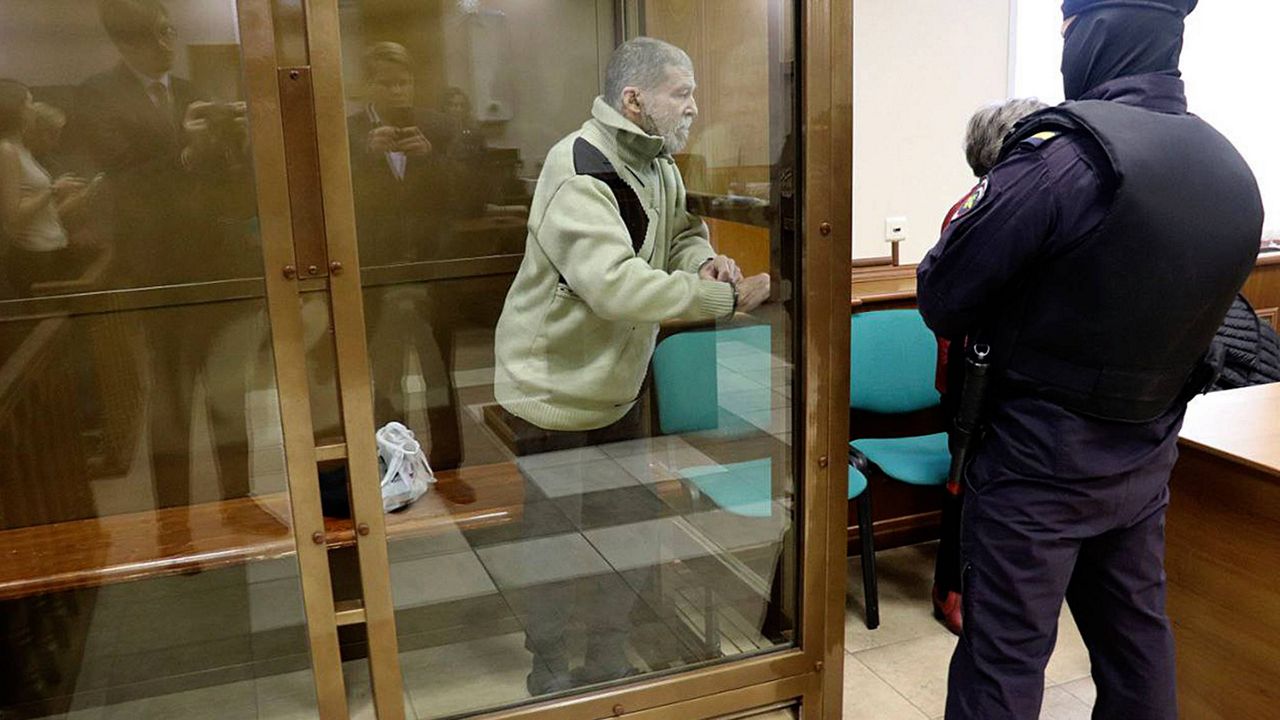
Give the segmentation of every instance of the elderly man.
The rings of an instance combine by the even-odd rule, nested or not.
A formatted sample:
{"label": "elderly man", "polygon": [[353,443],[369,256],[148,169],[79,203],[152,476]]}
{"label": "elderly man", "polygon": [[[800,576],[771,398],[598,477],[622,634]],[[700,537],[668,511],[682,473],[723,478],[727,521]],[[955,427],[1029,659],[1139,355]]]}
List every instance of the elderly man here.
{"label": "elderly man", "polygon": [[1045,667],[1053,651],[1062,602],[1067,600],[1088,649],[1097,693],[1094,718],[1169,720],[1177,717],[1173,640],[1165,610],[1164,518],[1185,404],[1212,379],[1210,341],[1255,262],[1263,215],[1258,186],[1246,162],[1222,135],[1190,113],[1178,67],[1185,19],[1197,0],[1065,0],[1063,69],[1066,104],[1023,119],[1008,138],[996,165],[961,207],[918,269],[920,311],[936,333],[988,345],[997,381],[984,434],[967,471],[962,527],[964,627],[951,664],[947,720],[1032,720],[1040,716]]}
{"label": "elderly man", "polygon": [[[713,320],[756,308],[769,296],[768,274],[743,279],[735,261],[712,251],[704,222],[687,212],[685,188],[671,154],[683,149],[697,111],[693,70],[689,57],[677,47],[649,38],[636,38],[618,47],[608,63],[604,94],[595,101],[590,120],[550,150],[532,202],[526,252],[497,326],[495,392],[519,455],[596,445],[642,435],[638,402],[660,323],[666,320]],[[625,652],[636,595],[620,576],[611,575],[543,584],[529,598],[526,646],[534,656],[526,687],[533,696],[623,677],[636,671]],[[554,502],[527,501],[522,519],[523,532],[530,539],[563,532],[565,517],[585,514],[590,465],[554,468],[584,491],[557,495]],[[585,653],[580,666],[571,668],[568,632],[573,615],[581,616]],[[635,523],[663,512],[639,499],[628,506],[629,519]],[[530,565],[546,563],[539,543],[521,543]],[[541,498],[541,488],[531,477],[526,486],[526,498]]]}
{"label": "elderly man", "polygon": [[615,51],[607,67],[604,94],[595,100],[590,121],[549,150],[533,199],[525,257],[507,297],[496,331],[496,399],[511,415],[548,432],[600,430],[621,420],[635,407],[653,350],[659,323],[669,320],[711,320],[754,309],[769,296],[768,274],[743,279],[735,261],[712,251],[704,222],[687,212],[685,187],[672,156],[684,147],[697,112],[693,66],[687,54],[666,42],[644,37],[627,41]]}

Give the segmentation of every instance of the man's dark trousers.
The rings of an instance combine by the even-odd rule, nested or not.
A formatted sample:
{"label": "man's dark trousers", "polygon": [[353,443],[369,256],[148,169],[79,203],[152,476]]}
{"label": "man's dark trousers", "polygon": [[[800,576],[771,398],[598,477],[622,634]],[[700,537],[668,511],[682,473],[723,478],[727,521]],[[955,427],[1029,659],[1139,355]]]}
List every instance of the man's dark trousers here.
{"label": "man's dark trousers", "polygon": [[1177,717],[1173,638],[1165,616],[1164,529],[1169,477],[1177,448],[1130,473],[1100,478],[1065,480],[1021,475],[1005,470],[997,447],[981,450],[967,474],[962,537],[965,630],[952,661],[946,713],[947,720],[1033,720],[1038,717],[1044,689],[1044,670],[1054,648],[1061,605],[1065,597],[1088,649],[1098,693],[1093,718],[1120,720],[1170,720]]}

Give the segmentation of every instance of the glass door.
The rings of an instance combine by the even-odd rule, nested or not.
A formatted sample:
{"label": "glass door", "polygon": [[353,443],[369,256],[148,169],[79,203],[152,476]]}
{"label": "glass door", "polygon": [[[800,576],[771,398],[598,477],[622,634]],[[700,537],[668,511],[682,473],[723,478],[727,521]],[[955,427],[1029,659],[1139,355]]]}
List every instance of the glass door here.
{"label": "glass door", "polygon": [[570,0],[548,3],[477,0],[7,0],[1,4],[0,159],[0,667],[0,718],[438,718],[486,713],[523,718],[742,717],[768,710],[817,717],[838,716],[844,518],[841,348],[848,253],[824,237],[848,232],[832,129],[847,121],[847,92],[830,70],[849,54],[831,45],[849,3]]}
{"label": "glass door", "polygon": [[[848,260],[838,247],[805,250],[802,207],[831,211],[830,178],[808,199],[801,138],[801,23],[827,33],[828,20],[802,16],[803,4],[784,2],[402,2],[398,0],[317,0],[306,5],[329,253],[355,272],[330,279],[351,506],[360,535],[346,562],[361,569],[360,582],[340,587],[338,601],[358,621],[341,632],[344,658],[369,657],[369,671],[348,675],[350,697],[372,697],[380,717],[445,718],[545,703],[521,713],[565,718],[621,711],[628,686],[649,682],[668,694],[633,695],[641,707],[792,674],[821,673],[827,627],[826,564],[843,549],[844,477],[840,438],[830,434],[831,409],[816,388],[842,387],[826,342],[840,348],[840,329],[827,315]],[[420,451],[431,481],[416,501],[398,494],[397,447]],[[836,495],[838,518],[828,525],[827,502]],[[803,278],[814,257],[815,288]]]}
{"label": "glass door", "polygon": [[317,489],[297,296],[286,293],[279,270],[293,254],[276,82],[276,59],[269,4],[226,0],[9,0],[0,5],[0,195],[0,601],[0,716],[7,718],[213,717],[346,717]]}

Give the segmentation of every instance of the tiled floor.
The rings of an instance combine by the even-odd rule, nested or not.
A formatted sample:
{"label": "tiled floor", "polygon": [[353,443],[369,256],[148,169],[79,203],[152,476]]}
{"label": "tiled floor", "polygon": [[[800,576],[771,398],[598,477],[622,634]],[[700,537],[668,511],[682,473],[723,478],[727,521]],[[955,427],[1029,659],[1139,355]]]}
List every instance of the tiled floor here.
{"label": "tiled floor", "polygon": [[[932,619],[926,601],[933,564],[932,545],[888,550],[879,554],[882,627],[872,632],[864,627],[856,559],[851,561],[845,635],[844,718],[855,720],[928,720],[941,717],[944,707],[947,663],[956,640]],[[525,632],[517,630],[402,651],[408,717],[427,719],[520,701],[528,697],[525,680],[534,659],[525,645]],[[505,543],[465,553],[453,552],[447,543],[418,547],[396,562],[397,606],[429,610],[447,638],[449,622],[494,627],[493,621],[477,616],[474,598],[507,596],[492,612],[524,618],[532,594],[550,592],[546,577],[534,577],[513,558],[494,553],[495,548],[511,549],[523,543]],[[310,672],[302,669],[204,687],[116,701],[117,690],[85,691],[68,717],[74,720],[244,718],[263,720],[299,720],[316,717]],[[235,627],[237,606],[254,622],[271,623],[257,620],[259,608],[252,589],[260,583],[294,582],[282,564],[259,567],[245,597],[223,589],[238,584],[220,582],[214,572],[154,585],[124,586],[101,597],[98,611],[120,621],[130,608],[145,605],[152,610],[144,615],[165,624],[155,613],[192,607],[191,593],[198,590],[203,615],[213,618],[207,636],[244,634],[249,628]],[[1042,719],[1048,720],[1087,720],[1094,697],[1087,656],[1069,615],[1064,613],[1058,647],[1048,667]],[[538,547],[538,554],[562,559],[543,568],[571,584],[596,583],[620,576],[595,572],[615,561],[576,534],[555,536],[579,538],[580,550]],[[355,660],[344,667],[353,718],[372,718],[367,664]],[[736,636],[757,626],[758,618],[747,622],[725,622],[721,629],[726,654],[747,649]],[[640,632],[668,632],[652,609],[640,608],[631,613],[633,642]],[[136,628],[116,624],[115,647],[146,644],[146,624],[139,614]],[[458,618],[443,619],[449,607],[462,609]],[[252,647],[227,650],[253,657]],[[627,593],[631,581],[611,581]],[[581,567],[579,556],[591,557],[591,567]],[[190,653],[178,652],[168,658],[179,662]],[[633,663],[644,668],[644,658],[632,654]],[[652,562],[643,544],[636,552]],[[175,588],[185,582],[189,592],[179,594]],[[195,631],[189,624],[179,623],[187,634]],[[197,654],[206,655],[212,646],[206,644]]]}
{"label": "tiled floor", "polygon": [[[727,656],[769,646],[761,630],[783,535],[792,522],[787,504],[766,495],[762,519],[736,514],[698,497],[681,471],[788,456],[790,408],[786,369],[739,342],[719,347],[718,428],[522,458],[517,462],[527,475],[523,519],[513,525],[392,542],[389,549],[408,717],[426,720],[528,700],[527,676],[547,663],[529,648],[557,642],[580,666],[596,627],[625,626],[625,662],[642,671],[671,669],[708,655],[697,639],[706,629],[708,598],[715,598],[719,652]],[[295,560],[285,560],[100,589],[87,625],[86,660],[78,670],[76,702],[67,718],[90,720],[120,718],[300,720],[316,716]],[[933,720],[944,712],[947,666],[955,641],[931,616],[927,600],[934,563],[931,545],[884,551],[878,555],[882,624],[876,632],[864,629],[858,560],[851,561],[846,616],[845,718],[874,720]],[[1088,719],[1094,695],[1086,653],[1070,617],[1064,612],[1059,644],[1047,670],[1043,719]],[[482,406],[493,402],[487,367],[458,370],[467,464],[513,459],[483,422]],[[250,397],[255,483],[282,477],[279,426],[273,390]],[[367,662],[358,659],[343,666],[353,718],[373,717]],[[535,625],[550,611],[563,600],[565,630],[548,640],[535,638]],[[115,491],[150,492],[146,476],[101,482],[104,507]],[[192,462],[206,477],[210,451],[202,448]],[[412,397],[426,388],[419,375],[405,379]],[[208,423],[197,414],[193,432],[202,437]],[[421,420],[421,403],[413,401],[410,415]]]}
{"label": "tiled floor", "polygon": [[[934,563],[933,544],[885,551],[877,554],[881,618],[881,627],[873,631],[865,629],[859,564],[856,558],[850,561],[845,635],[844,716],[845,720],[929,720],[942,717],[945,709],[947,670],[956,639],[933,618],[928,600]],[[1041,720],[1089,720],[1094,694],[1087,653],[1068,611],[1064,607],[1057,646],[1046,672],[1046,687]]]}

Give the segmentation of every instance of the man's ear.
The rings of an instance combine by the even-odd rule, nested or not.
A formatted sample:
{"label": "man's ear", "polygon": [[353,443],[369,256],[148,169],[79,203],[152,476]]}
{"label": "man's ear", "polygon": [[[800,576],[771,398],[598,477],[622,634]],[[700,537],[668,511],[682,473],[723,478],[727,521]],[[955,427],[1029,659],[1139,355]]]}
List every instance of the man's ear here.
{"label": "man's ear", "polygon": [[628,86],[623,89],[621,96],[623,109],[631,113],[638,115],[642,114],[643,110],[643,106],[639,99],[640,91],[637,87]]}

